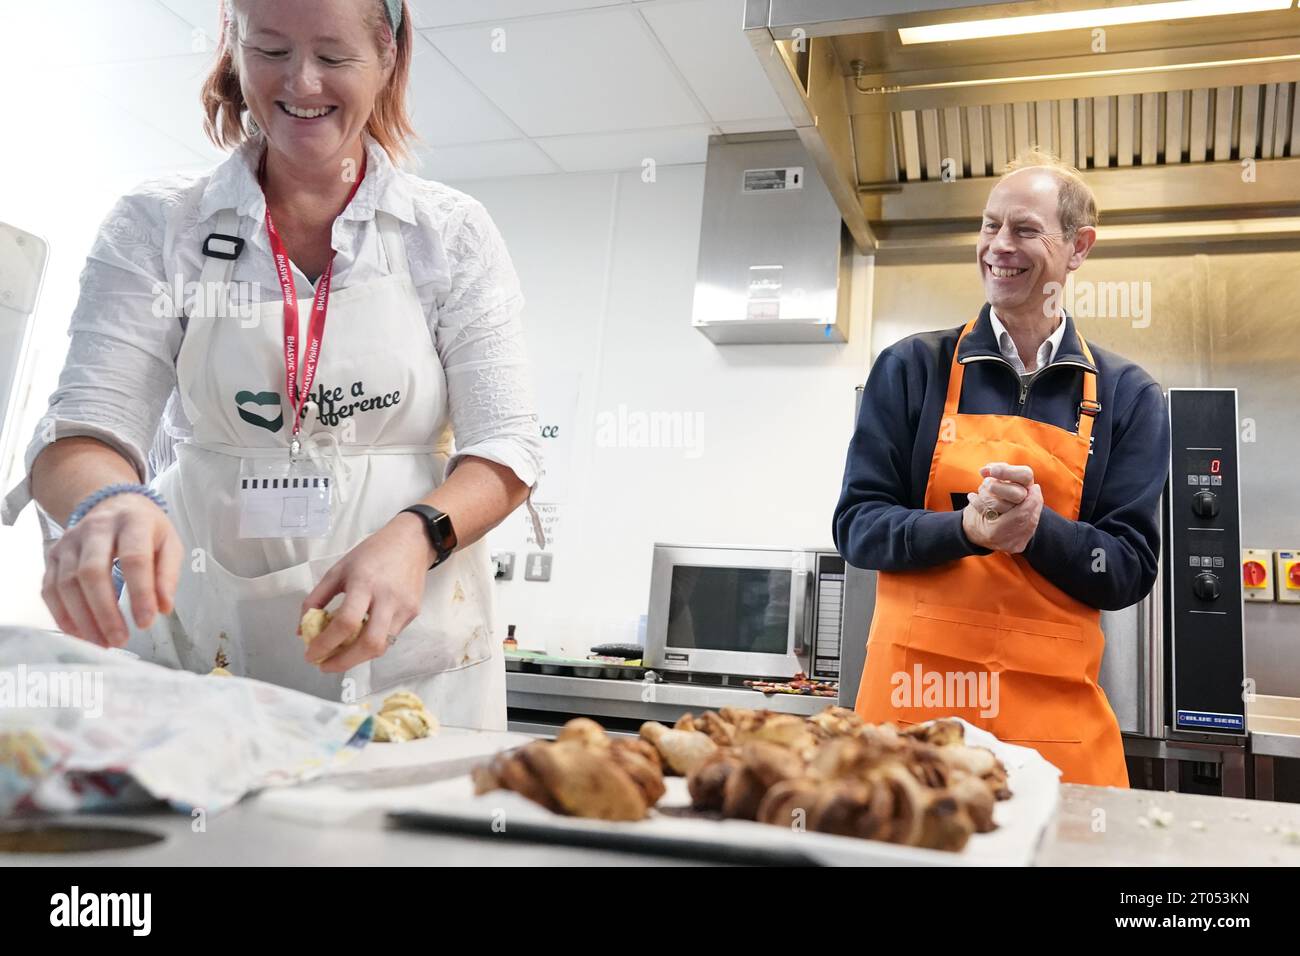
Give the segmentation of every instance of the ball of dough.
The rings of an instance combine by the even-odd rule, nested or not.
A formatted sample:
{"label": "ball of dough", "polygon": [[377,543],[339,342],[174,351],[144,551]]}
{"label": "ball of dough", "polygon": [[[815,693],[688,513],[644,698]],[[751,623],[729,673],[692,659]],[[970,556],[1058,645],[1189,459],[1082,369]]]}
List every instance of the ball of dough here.
{"label": "ball of dough", "polygon": [[302,616],[298,630],[299,635],[305,644],[309,644],[325,630],[331,619],[331,615],[326,610],[313,608],[306,611]]}
{"label": "ball of dough", "polygon": [[[303,641],[304,645],[308,645],[323,632],[333,619],[333,614],[323,609],[312,608],[306,611],[303,615],[298,628],[298,633]],[[361,630],[359,629],[340,646],[348,646],[359,637]],[[363,617],[362,629],[367,622],[369,618],[368,614]]]}
{"label": "ball of dough", "polygon": [[398,691],[385,698],[379,712],[375,717],[372,741],[399,743],[428,736],[437,732],[439,728],[438,721],[425,707],[418,695],[408,691]]}

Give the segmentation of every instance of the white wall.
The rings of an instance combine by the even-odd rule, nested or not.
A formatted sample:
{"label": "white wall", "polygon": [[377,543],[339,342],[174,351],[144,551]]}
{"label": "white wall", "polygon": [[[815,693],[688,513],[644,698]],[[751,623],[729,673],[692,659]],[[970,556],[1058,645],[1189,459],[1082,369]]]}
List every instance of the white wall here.
{"label": "white wall", "polygon": [[[0,493],[6,492],[23,477],[22,459],[57,381],[68,347],[67,328],[78,297],[80,273],[100,225],[118,197],[153,171],[107,173],[82,164],[78,170],[48,163],[40,169],[41,155],[36,151],[6,158],[22,165],[6,168],[4,179],[8,187],[0,195],[0,219],[40,236],[49,243],[50,251],[43,289],[37,306],[30,346],[26,394],[18,396],[22,411],[12,443],[12,461],[0,463]],[[30,504],[13,527],[0,526],[0,623],[47,627],[55,626],[39,594],[44,568],[35,506]],[[7,169],[15,169],[11,180]]]}
{"label": "white wall", "polygon": [[[868,339],[866,306],[856,307],[848,345],[716,346],[690,325],[705,168],[696,165],[659,168],[656,182],[643,182],[640,172],[519,178],[459,184],[487,205],[505,236],[529,301],[524,320],[540,395],[577,369],[581,373],[572,474],[555,537],[552,581],[544,583],[523,581],[523,509],[490,535],[493,549],[517,552],[515,580],[499,583],[499,631],[514,623],[522,646],[564,654],[585,654],[594,642],[635,639],[638,617],[646,612],[654,541],[802,546],[831,544],[830,524],[853,418],[853,388],[866,377]],[[617,415],[620,404],[630,413],[684,413],[702,424],[697,448],[600,447],[595,440],[598,414]]]}

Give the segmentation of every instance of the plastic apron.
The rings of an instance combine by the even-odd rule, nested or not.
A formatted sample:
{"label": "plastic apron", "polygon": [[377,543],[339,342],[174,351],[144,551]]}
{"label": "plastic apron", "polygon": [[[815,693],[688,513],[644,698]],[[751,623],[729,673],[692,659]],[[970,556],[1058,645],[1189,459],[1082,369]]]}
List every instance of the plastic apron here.
{"label": "plastic apron", "polygon": [[[429,708],[445,725],[505,729],[504,659],[493,629],[493,581],[486,538],[459,550],[427,575],[421,612],[383,656],[341,674],[326,674],[304,660],[304,646],[296,633],[301,603],[328,569],[361,541],[442,482],[452,448],[446,379],[409,271],[398,220],[376,212],[391,274],[365,284],[332,291],[317,377],[300,435],[310,460],[332,473],[336,489],[331,530],[327,537],[242,539],[238,535],[241,458],[288,458],[291,407],[283,394],[282,303],[279,297],[226,314],[200,305],[190,317],[177,362],[178,392],[194,431],[194,440],[177,445],[176,461],[155,480],[186,548],[173,612],[142,631],[133,625],[126,590],[121,601],[131,634],[127,649],[162,664],[205,673],[221,660],[234,673],[333,699],[359,699],[401,686],[420,694]],[[233,263],[208,257],[199,284],[207,297],[218,283],[224,299]],[[236,236],[241,217],[229,209],[220,214],[216,232]],[[300,299],[300,321],[307,322],[312,302]]]}
{"label": "plastic apron", "polygon": [[[1034,747],[1061,770],[1064,782],[1128,787],[1119,725],[1097,680],[1104,646],[1099,611],[1072,598],[1036,572],[1022,555],[995,552],[956,560],[925,571],[879,572],[876,603],[856,709],[867,721],[909,724],[951,715],[959,716],[1009,742]],[[1094,415],[1081,412],[1077,433],[1020,416],[958,414],[964,368],[954,353],[944,412],[934,450],[925,499],[925,509],[949,512],[979,485],[979,468],[996,460],[1031,466],[1047,507],[1073,520],[1078,520]],[[1089,409],[1096,409],[1096,374],[1084,372],[1083,398]],[[1080,337],[1080,347],[1091,364],[1093,355]],[[958,344],[974,328],[974,320],[964,328]]]}

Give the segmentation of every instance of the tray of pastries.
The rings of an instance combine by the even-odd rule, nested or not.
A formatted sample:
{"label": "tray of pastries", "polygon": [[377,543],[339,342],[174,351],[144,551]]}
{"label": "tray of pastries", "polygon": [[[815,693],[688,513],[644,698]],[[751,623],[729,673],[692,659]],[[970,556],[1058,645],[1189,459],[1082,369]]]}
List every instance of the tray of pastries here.
{"label": "tray of pastries", "polygon": [[507,832],[513,819],[534,835],[549,832],[549,841],[564,843],[566,831],[578,845],[618,847],[617,838],[601,843],[597,836],[635,835],[639,849],[700,844],[788,851],[814,863],[1028,864],[1055,812],[1060,772],[1031,749],[1007,744],[956,717],[906,727],[868,723],[852,711],[832,706],[811,717],[735,708],[685,715],[672,726],[647,721],[636,737],[609,733],[595,721],[581,717],[568,722],[554,740],[536,740],[487,759],[467,777],[441,783],[399,817],[436,812],[440,820],[461,819],[472,833],[474,820]]}

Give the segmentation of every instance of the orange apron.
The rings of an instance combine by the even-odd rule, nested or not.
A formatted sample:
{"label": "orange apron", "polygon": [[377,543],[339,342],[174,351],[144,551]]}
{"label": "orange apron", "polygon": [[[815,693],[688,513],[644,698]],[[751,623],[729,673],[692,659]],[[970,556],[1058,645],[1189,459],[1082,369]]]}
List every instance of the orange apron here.
{"label": "orange apron", "polygon": [[[868,640],[866,662],[855,708],[868,721],[908,724],[945,716],[959,716],[1009,742],[1034,748],[1062,771],[1063,782],[1128,787],[1120,727],[1097,680],[1104,646],[1099,610],[1075,600],[1038,574],[1023,556],[996,552],[970,556],[922,571],[879,572],[875,612]],[[1086,371],[1077,433],[1017,415],[958,414],[964,370],[954,350],[944,413],[934,451],[924,503],[928,510],[950,511],[980,484],[979,468],[998,461],[1031,466],[1047,507],[1073,520],[1078,519],[1096,404],[1096,374]],[[1091,364],[1092,354],[1080,336],[1080,347]],[[973,320],[963,330],[957,345],[975,327]]]}

